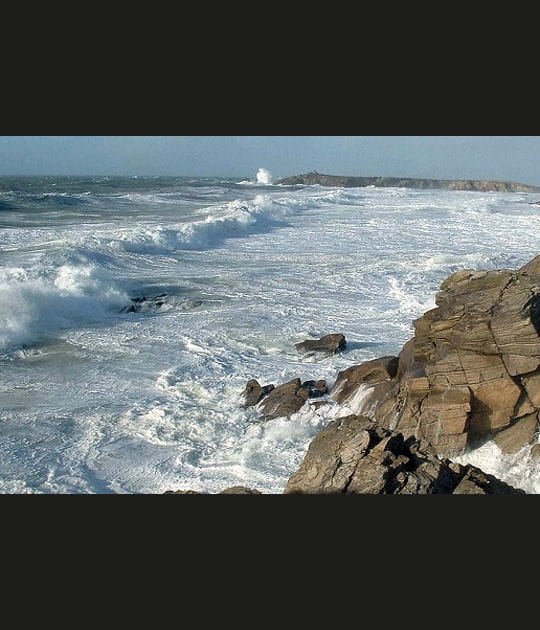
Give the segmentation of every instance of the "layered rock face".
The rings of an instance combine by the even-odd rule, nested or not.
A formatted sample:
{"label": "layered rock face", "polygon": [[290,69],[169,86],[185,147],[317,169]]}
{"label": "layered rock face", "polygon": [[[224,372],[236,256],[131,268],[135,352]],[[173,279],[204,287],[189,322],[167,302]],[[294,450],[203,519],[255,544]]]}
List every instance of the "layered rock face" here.
{"label": "layered rock face", "polygon": [[278,181],[279,184],[290,185],[302,184],[307,185],[336,186],[341,187],[364,187],[368,186],[383,187],[404,187],[418,189],[441,189],[486,192],[490,191],[503,192],[540,192],[540,187],[514,182],[490,180],[447,180],[416,178],[385,177],[379,176],[370,177],[325,175],[314,172],[284,178]]}
{"label": "layered rock face", "polygon": [[436,456],[435,449],[426,442],[412,438],[404,439],[403,434],[386,430],[367,418],[353,414],[331,422],[312,441],[298,471],[291,476],[283,494],[525,494],[522,490],[516,489],[471,465],[464,466]]}
{"label": "layered rock face", "polygon": [[540,405],[540,255],[529,263],[517,271],[459,271],[445,280],[436,298],[437,307],[414,321],[415,335],[403,348],[398,357],[383,357],[340,372],[330,395],[335,401],[349,404],[356,413],[363,413],[384,427],[429,442],[441,456],[461,455],[469,445],[474,446],[493,437],[504,451],[513,452],[533,441],[537,433]]}

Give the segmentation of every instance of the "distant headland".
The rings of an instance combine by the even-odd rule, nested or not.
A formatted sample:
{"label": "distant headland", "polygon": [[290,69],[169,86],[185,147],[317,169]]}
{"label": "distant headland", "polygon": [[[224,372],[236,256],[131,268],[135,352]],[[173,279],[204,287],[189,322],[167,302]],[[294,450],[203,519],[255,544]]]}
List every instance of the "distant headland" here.
{"label": "distant headland", "polygon": [[276,183],[286,185],[297,185],[295,184],[347,187],[402,187],[418,189],[443,189],[460,191],[497,192],[540,192],[540,186],[534,186],[516,182],[489,180],[453,180],[389,177],[382,176],[376,177],[346,176],[322,174],[314,171],[308,173],[282,178]]}

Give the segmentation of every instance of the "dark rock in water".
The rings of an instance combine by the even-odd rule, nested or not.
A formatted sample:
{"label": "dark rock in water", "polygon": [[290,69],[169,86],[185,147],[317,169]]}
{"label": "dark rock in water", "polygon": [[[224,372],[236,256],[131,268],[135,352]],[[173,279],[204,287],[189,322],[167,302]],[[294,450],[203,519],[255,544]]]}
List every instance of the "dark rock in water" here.
{"label": "dark rock in water", "polygon": [[244,399],[243,409],[259,405],[262,420],[289,416],[300,410],[308,398],[319,398],[327,393],[326,381],[323,379],[301,382],[300,378],[296,378],[277,387],[273,385],[266,385],[262,387],[258,380],[252,379],[248,381],[244,390],[241,395]]}
{"label": "dark rock in water", "polygon": [[195,308],[197,308],[203,304],[203,300],[198,300],[186,299],[180,304],[180,308],[183,310],[191,310]]}
{"label": "dark rock in water", "polygon": [[328,392],[326,381],[327,380],[321,379],[317,381],[312,380],[306,381],[301,384],[301,388],[308,390],[309,394],[309,398],[320,397],[324,395]]}
{"label": "dark rock in water", "polygon": [[330,334],[324,336],[317,340],[307,340],[295,344],[296,349],[301,352],[318,352],[334,354],[345,349],[346,345],[346,340],[343,334]]}
{"label": "dark rock in water", "polygon": [[364,416],[350,415],[330,422],[312,441],[306,455],[299,468],[289,479],[283,494],[526,494],[523,490],[516,489],[471,465],[464,466],[438,457],[435,451],[427,442],[410,437],[406,440],[402,433],[387,430]]}
{"label": "dark rock in water", "polygon": [[278,417],[286,417],[298,412],[309,397],[309,389],[301,387],[301,380],[298,378],[292,380],[273,389],[262,401],[259,407],[262,414],[262,418],[266,420]]}
{"label": "dark rock in water", "polygon": [[[148,310],[159,309],[164,306],[169,296],[168,294],[162,294],[155,296],[143,296],[131,298],[132,305],[122,308],[120,312],[126,313],[139,312]],[[203,304],[203,300],[185,299],[180,303],[179,308],[186,311],[197,308]]]}
{"label": "dark rock in water", "polygon": [[225,489],[218,494],[242,494],[259,495],[263,493],[255,489],[250,488],[243,486],[236,486]]}
{"label": "dark rock in water", "polygon": [[303,382],[298,378],[276,387],[272,384],[263,387],[256,379],[249,380],[242,394],[245,400],[243,408],[259,405],[262,414],[261,419],[266,420],[273,418],[289,416],[299,411],[308,398],[319,398],[328,392],[325,379],[307,381]]}
{"label": "dark rock in water", "polygon": [[257,380],[251,379],[247,383],[245,388],[241,395],[245,398],[245,402],[243,406],[245,408],[257,405],[261,401],[263,397],[270,393],[274,388],[273,384],[261,386]]}
{"label": "dark rock in water", "polygon": [[143,310],[151,309],[156,308],[161,308],[165,303],[165,299],[169,296],[166,294],[161,294],[156,296],[150,297],[146,297],[144,296],[132,298],[131,299],[132,304],[128,307],[122,308],[120,312],[130,313],[133,312],[139,312]]}

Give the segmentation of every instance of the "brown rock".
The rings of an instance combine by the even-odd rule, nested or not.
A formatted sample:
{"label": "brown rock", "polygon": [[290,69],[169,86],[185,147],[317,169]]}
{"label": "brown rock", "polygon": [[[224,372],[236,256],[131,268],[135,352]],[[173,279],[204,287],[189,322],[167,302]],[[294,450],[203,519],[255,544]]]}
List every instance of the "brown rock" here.
{"label": "brown rock", "polygon": [[301,380],[297,378],[292,380],[273,389],[262,401],[259,406],[263,419],[270,419],[278,417],[287,417],[299,411],[309,397],[309,389],[301,387]]}
{"label": "brown rock", "polygon": [[330,395],[337,402],[346,403],[357,413],[363,413],[386,428],[402,432],[406,436],[427,439],[441,455],[450,456],[462,454],[469,444],[491,438],[520,418],[540,410],[540,255],[519,270],[480,271],[463,270],[453,274],[445,280],[436,296],[437,306],[413,322],[415,334],[404,346],[398,358],[385,357],[340,371]]}
{"label": "brown rock", "polygon": [[245,408],[257,405],[260,401],[260,400],[274,389],[274,385],[272,384],[262,387],[256,379],[250,379],[241,395],[245,398],[245,402],[243,406]]}
{"label": "brown rock", "polygon": [[531,447],[529,454],[530,458],[534,460],[540,460],[540,444],[536,444]]}
{"label": "brown rock", "polygon": [[346,345],[346,340],[344,335],[340,334],[330,334],[324,336],[317,340],[307,340],[295,344],[296,350],[303,352],[318,352],[330,354],[334,354],[345,349]]}
{"label": "brown rock", "polygon": [[405,439],[402,433],[386,430],[363,416],[351,415],[331,422],[313,440],[298,470],[291,476],[283,494],[473,494],[525,494],[522,490],[516,489],[470,465],[464,466],[439,458],[427,443],[411,438]]}
{"label": "brown rock", "polygon": [[510,427],[498,433],[494,438],[495,442],[504,453],[512,453],[516,452],[528,444],[532,442],[538,431],[538,414],[534,413],[519,419]]}
{"label": "brown rock", "polygon": [[339,372],[335,383],[330,393],[330,397],[337,402],[341,403],[347,401],[356,390],[360,384],[375,385],[385,381],[390,381],[396,375],[398,363],[398,357],[389,356],[365,362],[359,365],[352,366],[344,370]]}
{"label": "brown rock", "polygon": [[262,494],[260,491],[243,486],[236,486],[225,489],[218,494],[245,494],[258,495]]}
{"label": "brown rock", "polygon": [[470,479],[466,477],[464,477],[452,493],[453,494],[480,494],[485,495],[486,493],[484,490]]}

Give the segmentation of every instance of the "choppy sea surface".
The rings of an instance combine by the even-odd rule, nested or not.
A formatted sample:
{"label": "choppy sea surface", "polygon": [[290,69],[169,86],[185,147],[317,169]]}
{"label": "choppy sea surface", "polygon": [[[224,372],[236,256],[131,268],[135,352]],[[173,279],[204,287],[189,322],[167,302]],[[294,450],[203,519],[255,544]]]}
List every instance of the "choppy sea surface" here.
{"label": "choppy sea surface", "polygon": [[[297,377],[306,380],[325,378],[331,387],[339,370],[369,359],[397,353],[413,333],[412,321],[434,306],[434,296],[445,277],[460,269],[517,268],[539,253],[540,210],[532,193],[488,193],[396,188],[336,188],[277,185],[261,172],[243,179],[152,177],[0,177],[0,493],[154,493],[186,489],[214,493],[235,485],[246,485],[266,493],[282,493],[290,475],[297,469],[313,437],[332,419],[348,412],[334,402],[317,409],[308,404],[294,416],[261,422],[255,409],[241,409],[241,393],[250,378],[277,385]],[[492,443],[460,458],[530,493],[540,493],[539,474],[520,453],[504,457]],[[343,354],[318,359],[297,353],[294,343],[336,332],[345,334],[348,344]]]}

